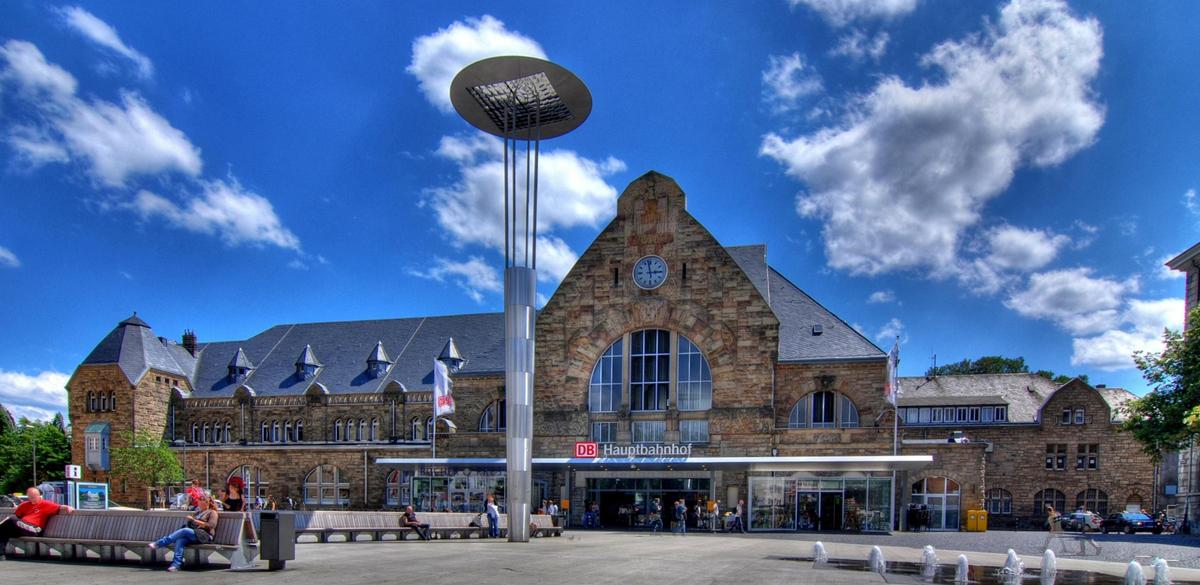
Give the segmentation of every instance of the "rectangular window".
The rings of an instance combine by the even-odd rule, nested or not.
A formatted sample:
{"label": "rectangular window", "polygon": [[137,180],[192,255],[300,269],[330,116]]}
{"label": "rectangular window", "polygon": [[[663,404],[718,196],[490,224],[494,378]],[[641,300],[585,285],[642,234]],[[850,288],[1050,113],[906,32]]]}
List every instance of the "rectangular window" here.
{"label": "rectangular window", "polygon": [[981,407],[970,407],[968,413],[969,411],[969,422],[974,423],[980,422],[981,411]]}
{"label": "rectangular window", "polygon": [[919,411],[917,408],[904,408],[904,420],[906,424],[912,424],[914,425],[918,423],[918,419]]}
{"label": "rectangular window", "polygon": [[835,393],[827,391],[816,392],[812,396],[812,427],[817,428],[834,428],[836,425],[835,412]]}
{"label": "rectangular window", "polygon": [[631,423],[632,439],[633,443],[659,443],[663,442],[665,434],[665,421],[635,421]]}
{"label": "rectangular window", "polygon": [[957,407],[957,422],[968,422],[968,408],[964,407]]}
{"label": "rectangular window", "polygon": [[994,408],[994,420],[997,422],[1007,422],[1007,406],[998,406]]}
{"label": "rectangular window", "polygon": [[709,420],[680,420],[680,442],[685,443],[707,443],[709,440]]}
{"label": "rectangular window", "polygon": [[630,385],[631,411],[663,411],[667,409],[668,403],[670,375],[670,332],[661,330],[647,330],[631,333],[630,364]]}
{"label": "rectangular window", "polygon": [[982,407],[982,422],[989,423],[993,421],[993,416],[994,412],[993,407]]}
{"label": "rectangular window", "polygon": [[1072,418],[1072,412],[1070,408],[1062,410],[1061,424],[1066,425],[1071,424]]}
{"label": "rectangular window", "polygon": [[597,443],[612,443],[616,442],[617,423],[613,422],[594,422],[592,425],[592,440]]}
{"label": "rectangular window", "polygon": [[1074,424],[1081,425],[1085,423],[1085,411],[1083,408],[1079,408],[1074,411]]}
{"label": "rectangular window", "polygon": [[1053,443],[1046,446],[1046,454],[1045,467],[1049,470],[1062,470],[1066,469],[1067,453],[1067,444],[1055,444]]}
{"label": "rectangular window", "polygon": [[1098,469],[1098,458],[1099,444],[1078,444],[1077,449],[1076,470],[1089,470]]}
{"label": "rectangular window", "polygon": [[932,411],[932,423],[938,424],[943,422],[943,408],[934,408]]}
{"label": "rectangular window", "polygon": [[923,407],[919,409],[919,422],[923,424],[927,424],[931,422],[931,409],[927,407]]}
{"label": "rectangular window", "polygon": [[944,418],[944,423],[951,423],[955,422],[955,407],[947,407],[943,408]]}

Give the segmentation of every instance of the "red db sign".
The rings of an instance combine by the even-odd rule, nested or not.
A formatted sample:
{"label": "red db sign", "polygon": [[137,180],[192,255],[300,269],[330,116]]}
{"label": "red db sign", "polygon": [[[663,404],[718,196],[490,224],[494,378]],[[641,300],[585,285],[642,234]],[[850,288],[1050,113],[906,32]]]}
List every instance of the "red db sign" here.
{"label": "red db sign", "polygon": [[596,458],[598,454],[598,445],[594,442],[576,442],[574,446],[574,458]]}

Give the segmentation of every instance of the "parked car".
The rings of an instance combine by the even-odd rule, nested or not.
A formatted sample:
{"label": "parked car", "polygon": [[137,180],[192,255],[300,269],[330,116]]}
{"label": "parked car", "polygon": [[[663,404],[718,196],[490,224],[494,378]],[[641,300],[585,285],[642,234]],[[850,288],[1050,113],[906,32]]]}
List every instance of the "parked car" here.
{"label": "parked car", "polygon": [[1075,512],[1064,514],[1059,517],[1060,526],[1064,531],[1083,532],[1096,531],[1100,530],[1103,523],[1103,518],[1098,514],[1091,512]]}
{"label": "parked car", "polygon": [[1120,531],[1130,535],[1136,532],[1152,532],[1156,534],[1161,534],[1162,528],[1155,520],[1146,514],[1129,512],[1111,514],[1104,520],[1101,526],[1101,531],[1106,534],[1110,532]]}

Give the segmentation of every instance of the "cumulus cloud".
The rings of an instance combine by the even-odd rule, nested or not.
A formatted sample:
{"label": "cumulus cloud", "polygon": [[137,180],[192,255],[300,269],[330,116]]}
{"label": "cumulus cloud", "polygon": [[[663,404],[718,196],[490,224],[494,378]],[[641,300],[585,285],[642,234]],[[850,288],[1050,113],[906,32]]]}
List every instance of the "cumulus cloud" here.
{"label": "cumulus cloud", "polygon": [[904,16],[912,12],[916,8],[917,0],[788,0],[792,7],[803,5],[816,12],[830,24],[835,27],[841,27],[856,21],[881,20],[888,20]]}
{"label": "cumulus cloud", "polygon": [[823,88],[822,80],[812,67],[806,63],[804,58],[799,52],[788,55],[773,55],[769,57],[767,69],[762,73],[763,99],[777,114],[798,108],[802,103],[803,98],[819,93]]}
{"label": "cumulus cloud", "polygon": [[1121,307],[1126,296],[1139,290],[1136,278],[1123,281],[1093,276],[1093,269],[1081,267],[1077,268],[1036,273],[1031,275],[1025,288],[1011,294],[1004,302],[1005,306],[1026,317],[1051,321],[1070,333],[1079,336],[1097,333],[1113,328],[1119,323]]}
{"label": "cumulus cloud", "polygon": [[123,187],[130,177],[175,172],[191,177],[199,176],[202,165],[199,151],[184,134],[156,112],[136,93],[124,91],[118,104],[99,99],[85,100],[76,95],[77,83],[74,77],[57,65],[48,62],[36,46],[25,41],[11,40],[0,46],[0,57],[6,63],[0,73],[0,80],[13,82],[23,107],[30,109],[37,124],[19,124],[5,134],[6,143],[26,162],[33,166],[56,162],[78,161],[95,181],[108,187]]}
{"label": "cumulus cloud", "polygon": [[867,302],[870,303],[891,303],[896,301],[895,293],[891,290],[882,290],[880,291],[876,291],[869,295]]}
{"label": "cumulus cloud", "polygon": [[474,300],[478,303],[482,303],[485,293],[498,293],[503,291],[503,283],[498,269],[478,256],[472,256],[468,260],[459,262],[439,257],[434,259],[434,266],[425,271],[413,270],[409,271],[411,275],[446,283],[452,283],[460,287]]}
{"label": "cumulus cloud", "polygon": [[449,96],[449,88],[454,77],[463,67],[481,59],[502,55],[527,56],[546,59],[546,54],[537,42],[517,32],[508,30],[503,22],[489,15],[478,18],[468,18],[463,21],[457,21],[433,34],[419,37],[412,43],[412,59],[406,70],[417,78],[421,90],[429,102],[445,113],[454,111]]}
{"label": "cumulus cloud", "polygon": [[907,337],[905,333],[905,328],[901,320],[893,318],[886,323],[875,336],[875,340],[882,343],[899,339],[901,343],[907,342]]}
{"label": "cumulus cloud", "polygon": [[991,229],[987,235],[988,250],[987,261],[1000,268],[1023,271],[1040,269],[1052,261],[1060,249],[1070,243],[1070,239],[1063,235],[1057,235],[1045,230],[1035,229],[1025,229],[1008,225]]}
{"label": "cumulus cloud", "polygon": [[300,240],[284,226],[269,200],[245,188],[235,179],[225,180],[202,181],[200,193],[179,203],[147,190],[139,191],[130,205],[144,220],[162,218],[176,226],[195,232],[218,236],[224,243],[231,246],[240,244],[269,245],[300,251]]}
{"label": "cumulus cloud", "polygon": [[0,246],[0,267],[11,268],[16,268],[21,266],[21,262],[17,256],[8,248]]}
{"label": "cumulus cloud", "polygon": [[881,31],[873,35],[869,35],[860,29],[852,29],[851,31],[840,36],[834,48],[829,51],[829,55],[846,57],[854,61],[863,61],[869,58],[874,61],[878,61],[886,52],[887,46],[890,41],[890,36],[886,31]]}
{"label": "cumulus cloud", "polygon": [[151,61],[147,56],[127,45],[120,37],[114,28],[88,11],[78,6],[64,7],[58,11],[66,25],[90,41],[115,53],[126,58],[135,65],[140,76],[147,79],[153,76],[154,69]]}
{"label": "cumulus cloud", "polygon": [[1174,255],[1168,255],[1158,259],[1155,263],[1153,273],[1158,279],[1165,280],[1172,280],[1185,278],[1186,272],[1175,270],[1167,266],[1167,262],[1173,259]]}
{"label": "cumulus cloud", "polygon": [[50,370],[32,374],[14,371],[0,370],[0,404],[8,408],[15,418],[26,417],[32,419],[49,420],[57,413],[65,413],[67,409],[67,399],[66,384],[69,378],[68,374]]}
{"label": "cumulus cloud", "polygon": [[1182,327],[1184,316],[1184,301],[1180,297],[1157,300],[1131,300],[1122,314],[1118,325],[1096,336],[1074,339],[1071,363],[1076,366],[1089,366],[1108,371],[1135,367],[1131,355],[1136,351],[1146,351],[1157,352],[1162,350],[1162,332],[1167,328],[1178,330]]}
{"label": "cumulus cloud", "polygon": [[1041,167],[1056,165],[1093,143],[1105,115],[1092,90],[1102,54],[1102,31],[1096,19],[1075,17],[1064,2],[1049,0],[1034,2],[1014,2],[1002,8],[999,19],[979,33],[939,44],[921,59],[936,80],[913,86],[896,77],[887,77],[854,103],[839,124],[790,139],[773,132],[764,137],[759,153],[776,161],[806,188],[795,201],[799,215],[824,220],[822,235],[830,267],[857,274],[874,275],[902,269],[921,270],[936,278],[955,276],[962,267],[959,257],[965,231],[979,223],[984,204],[1007,189],[1017,169],[1026,165]]}
{"label": "cumulus cloud", "polygon": [[1196,216],[1200,216],[1200,202],[1197,201],[1197,193],[1195,189],[1191,188],[1184,193],[1183,202],[1185,207],[1189,213]]}

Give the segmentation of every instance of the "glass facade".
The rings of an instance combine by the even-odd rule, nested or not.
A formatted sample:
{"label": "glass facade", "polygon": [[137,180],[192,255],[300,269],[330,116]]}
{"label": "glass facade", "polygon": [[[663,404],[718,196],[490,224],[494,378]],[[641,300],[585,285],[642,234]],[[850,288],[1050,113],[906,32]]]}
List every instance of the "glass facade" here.
{"label": "glass facade", "polygon": [[395,470],[387,478],[386,504],[391,507],[400,507],[411,505],[418,511],[482,512],[488,495],[495,495],[499,506],[504,507],[504,481],[505,473],[503,469],[473,469],[461,467],[437,466],[420,466]]}
{"label": "glass facade", "polygon": [[889,531],[891,522],[892,481],[890,476],[851,475],[830,477],[815,477],[810,474],[775,475],[749,477],[748,525],[751,530],[850,531]]}

